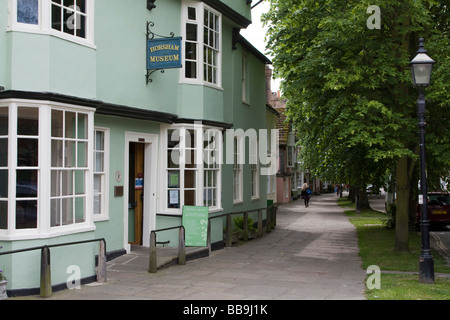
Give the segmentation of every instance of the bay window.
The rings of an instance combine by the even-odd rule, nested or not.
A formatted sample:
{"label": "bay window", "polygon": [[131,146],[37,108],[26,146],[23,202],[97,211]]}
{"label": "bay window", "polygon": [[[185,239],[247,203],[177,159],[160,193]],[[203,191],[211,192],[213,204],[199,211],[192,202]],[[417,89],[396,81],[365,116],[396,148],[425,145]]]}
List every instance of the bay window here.
{"label": "bay window", "polygon": [[8,30],[48,34],[85,45],[93,45],[93,40],[94,34],[93,30],[94,26],[94,0],[10,0],[10,13]]}
{"label": "bay window", "polygon": [[185,1],[183,8],[183,36],[185,49],[182,78],[184,82],[193,83],[206,84],[221,87],[221,15],[203,3],[199,2]]}
{"label": "bay window", "polygon": [[92,145],[93,110],[81,107],[73,108],[12,99],[0,105],[0,237],[27,239],[36,237],[49,236],[54,232],[58,234],[77,232],[92,227],[91,210],[88,204],[91,200],[90,194],[92,158],[89,153]]}
{"label": "bay window", "polygon": [[174,125],[163,130],[164,143],[163,148],[161,153],[164,160],[165,168],[163,179],[166,190],[163,194],[162,206],[161,210],[165,212],[180,213],[183,205],[196,206],[206,206],[213,210],[221,210],[221,168],[219,152],[222,142],[218,137],[218,130],[195,125]]}

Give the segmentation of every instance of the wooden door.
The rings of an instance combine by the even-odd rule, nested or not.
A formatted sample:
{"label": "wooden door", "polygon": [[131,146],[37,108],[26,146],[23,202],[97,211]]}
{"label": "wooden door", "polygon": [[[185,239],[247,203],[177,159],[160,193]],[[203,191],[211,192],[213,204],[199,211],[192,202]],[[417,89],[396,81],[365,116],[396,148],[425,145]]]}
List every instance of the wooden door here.
{"label": "wooden door", "polygon": [[[130,238],[130,243],[136,245],[142,245],[143,214],[143,203],[144,199],[143,195],[144,191],[144,164],[145,156],[144,158],[145,144],[141,143],[130,143],[130,166],[129,170],[130,176],[130,187],[129,202],[132,208],[134,207],[134,242]],[[133,225],[133,220],[129,222]]]}

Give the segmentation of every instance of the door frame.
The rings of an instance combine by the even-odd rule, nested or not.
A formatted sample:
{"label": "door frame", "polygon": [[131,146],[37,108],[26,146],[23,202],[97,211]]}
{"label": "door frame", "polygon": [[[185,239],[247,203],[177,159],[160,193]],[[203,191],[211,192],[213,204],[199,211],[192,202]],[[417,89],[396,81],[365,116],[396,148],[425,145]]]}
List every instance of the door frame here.
{"label": "door frame", "polygon": [[144,152],[144,157],[145,161],[144,166],[144,188],[143,195],[144,199],[143,214],[143,226],[142,245],[146,247],[150,247],[150,232],[156,228],[156,210],[157,176],[158,146],[159,136],[156,134],[152,134],[132,132],[125,132],[124,172],[123,176],[124,194],[124,247],[128,253],[131,251],[131,246],[128,242],[128,225],[129,221],[128,216],[128,199],[127,199],[129,192],[129,147],[130,143],[141,143],[145,145]]}

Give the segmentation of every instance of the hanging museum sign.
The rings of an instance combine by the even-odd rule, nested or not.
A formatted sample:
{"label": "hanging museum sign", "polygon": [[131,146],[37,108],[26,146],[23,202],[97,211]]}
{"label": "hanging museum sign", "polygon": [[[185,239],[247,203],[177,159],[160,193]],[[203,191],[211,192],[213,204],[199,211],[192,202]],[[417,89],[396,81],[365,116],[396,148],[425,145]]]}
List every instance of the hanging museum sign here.
{"label": "hanging museum sign", "polygon": [[155,70],[177,68],[182,68],[182,37],[174,37],[172,38],[150,39],[149,38],[147,46],[147,70]]}

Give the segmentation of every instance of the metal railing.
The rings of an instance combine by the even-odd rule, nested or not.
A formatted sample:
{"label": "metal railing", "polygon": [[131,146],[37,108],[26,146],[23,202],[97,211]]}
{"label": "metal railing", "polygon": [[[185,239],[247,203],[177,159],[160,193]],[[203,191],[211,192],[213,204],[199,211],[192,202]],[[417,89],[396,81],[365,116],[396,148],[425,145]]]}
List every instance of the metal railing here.
{"label": "metal railing", "polygon": [[41,250],[41,259],[40,282],[40,296],[46,298],[52,297],[52,292],[50,260],[50,249],[57,247],[68,246],[81,244],[95,242],[99,242],[99,246],[98,265],[96,275],[97,273],[97,281],[100,283],[104,283],[107,281],[106,270],[106,240],[104,238],[96,239],[65,243],[35,247],[4,252],[0,252],[0,256],[38,250]]}
{"label": "metal railing", "polygon": [[148,273],[156,273],[158,268],[157,267],[157,260],[156,243],[157,245],[156,237],[156,233],[159,232],[177,229],[179,229],[179,233],[178,256],[178,265],[186,265],[186,258],[185,235],[185,228],[182,226],[177,226],[175,227],[165,228],[151,231],[150,238],[149,266]]}
{"label": "metal railing", "polygon": [[[257,225],[257,236],[259,237],[263,236],[264,232],[263,226],[262,211],[266,209],[266,232],[270,233],[272,229],[276,226],[276,207],[272,204],[271,206],[262,208],[243,211],[239,211],[217,215],[208,219],[209,220],[226,217],[226,227],[225,236],[226,240],[225,244],[227,248],[232,246],[232,229],[233,225],[232,218],[233,215],[243,215],[243,241],[249,241],[249,213],[254,212],[258,212]],[[156,233],[170,230],[179,229],[178,254],[178,265],[186,265],[185,229],[182,225],[173,227],[155,230],[151,231],[150,238],[149,268],[148,273],[156,273],[158,268],[157,265],[157,256],[156,247],[157,243],[156,238]],[[208,223],[207,241],[207,245],[210,255],[211,253],[211,223]]]}

